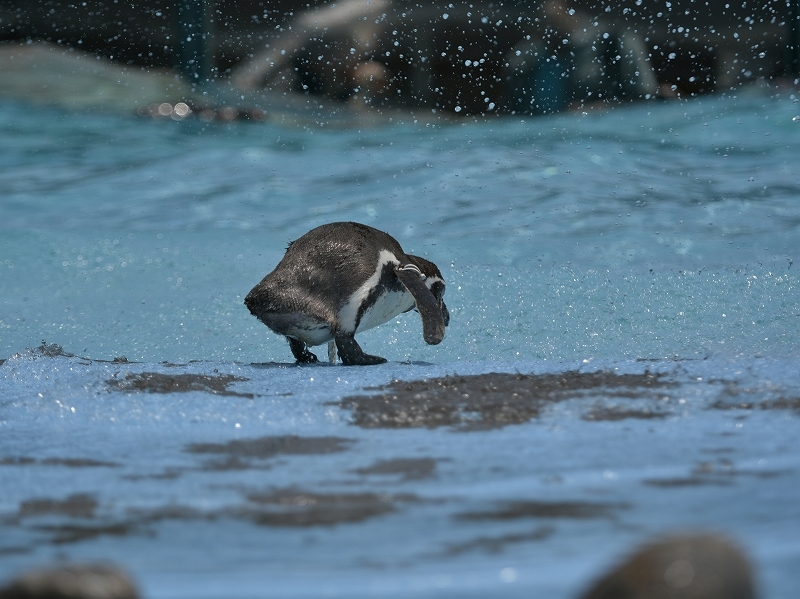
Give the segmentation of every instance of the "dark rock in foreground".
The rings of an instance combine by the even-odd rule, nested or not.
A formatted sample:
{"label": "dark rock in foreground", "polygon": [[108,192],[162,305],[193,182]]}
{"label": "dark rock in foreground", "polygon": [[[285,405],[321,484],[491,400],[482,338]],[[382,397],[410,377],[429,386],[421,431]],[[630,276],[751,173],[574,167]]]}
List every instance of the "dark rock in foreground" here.
{"label": "dark rock in foreground", "polygon": [[139,594],[131,579],[122,571],[111,566],[91,565],[73,565],[69,566],[36,570],[23,575],[0,589],[0,599],[138,599]]}
{"label": "dark rock in foreground", "polygon": [[581,599],[754,599],[756,595],[751,566],[742,551],[726,538],[709,534],[688,534],[669,537],[644,546],[595,584]]}

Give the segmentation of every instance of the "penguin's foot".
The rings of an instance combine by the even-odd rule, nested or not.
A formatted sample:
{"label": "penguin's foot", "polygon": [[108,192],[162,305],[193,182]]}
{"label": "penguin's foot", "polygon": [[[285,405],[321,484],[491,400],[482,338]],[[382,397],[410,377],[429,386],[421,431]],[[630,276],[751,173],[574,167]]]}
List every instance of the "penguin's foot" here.
{"label": "penguin's foot", "polygon": [[363,351],[352,335],[340,335],[335,338],[335,342],[341,360],[344,365],[373,365],[385,363],[387,360],[382,357],[366,354]]}
{"label": "penguin's foot", "polygon": [[303,342],[297,339],[287,337],[291,350],[298,364],[316,363],[318,360],[317,356],[308,350]]}

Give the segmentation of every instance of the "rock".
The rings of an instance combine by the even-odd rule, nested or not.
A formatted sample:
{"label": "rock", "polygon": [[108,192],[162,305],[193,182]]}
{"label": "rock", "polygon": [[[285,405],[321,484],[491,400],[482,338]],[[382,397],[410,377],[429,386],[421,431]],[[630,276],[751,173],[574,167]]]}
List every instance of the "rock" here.
{"label": "rock", "polygon": [[139,594],[132,580],[122,571],[112,566],[102,565],[70,565],[68,566],[46,568],[32,571],[19,577],[6,586],[0,588],[0,599],[138,599]]}
{"label": "rock", "polygon": [[682,534],[664,538],[645,545],[599,580],[585,594],[581,595],[581,599],[755,599],[756,595],[753,573],[747,558],[738,546],[724,537],[711,534]]}

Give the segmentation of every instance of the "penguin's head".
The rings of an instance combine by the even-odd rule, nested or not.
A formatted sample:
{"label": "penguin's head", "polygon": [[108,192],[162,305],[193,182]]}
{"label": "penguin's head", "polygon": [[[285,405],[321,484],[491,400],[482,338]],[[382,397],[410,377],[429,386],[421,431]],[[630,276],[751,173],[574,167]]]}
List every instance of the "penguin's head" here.
{"label": "penguin's head", "polygon": [[446,287],[442,274],[435,264],[423,258],[411,255],[408,255],[409,260],[417,267],[425,278],[424,283],[434,296],[441,308],[445,326],[449,326],[450,317],[449,312],[443,300]]}

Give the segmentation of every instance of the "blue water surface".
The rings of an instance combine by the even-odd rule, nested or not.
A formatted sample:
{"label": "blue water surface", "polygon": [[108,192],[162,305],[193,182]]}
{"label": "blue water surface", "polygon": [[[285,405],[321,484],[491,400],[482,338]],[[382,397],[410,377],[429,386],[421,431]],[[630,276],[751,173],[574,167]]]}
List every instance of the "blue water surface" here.
{"label": "blue water surface", "polygon": [[[111,114],[77,114],[10,103],[0,104],[0,360],[0,580],[57,559],[112,560],[129,569],[148,597],[574,597],[605,568],[652,535],[686,529],[716,530],[736,538],[753,558],[765,599],[793,598],[800,555],[799,436],[800,284],[800,92],[746,89],[736,94],[545,117],[423,122],[410,117],[344,128],[256,123],[161,122]],[[391,232],[407,251],[435,261],[444,273],[452,321],[442,345],[425,346],[418,316],[412,312],[358,336],[364,350],[387,357],[389,364],[369,368],[292,366],[287,344],[250,316],[242,301],[248,290],[278,263],[288,242],[321,223],[354,220]],[[594,421],[586,415],[600,403],[629,401],[614,394],[563,403],[530,422],[487,431],[457,432],[449,428],[361,429],[337,400],[393,380],[497,372],[597,371],[659,372],[677,385],[637,401],[667,417]],[[266,492],[391,496],[391,509],[362,521],[298,526],[255,524],[248,509]],[[194,444],[288,435],[346,438],[348,450],[322,455],[287,455],[217,471],[188,449]],[[122,392],[107,381],[150,372],[239,377],[234,394]],[[513,500],[603,502],[610,514],[592,518],[470,520],[463,517]],[[357,473],[371,465],[402,458],[436,466],[423,478]],[[35,350],[43,341],[63,347],[62,356]],[[87,498],[84,512],[63,508],[75,496]]]}

